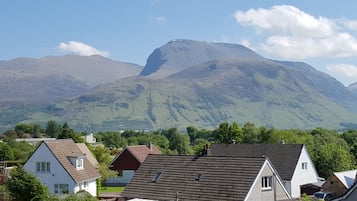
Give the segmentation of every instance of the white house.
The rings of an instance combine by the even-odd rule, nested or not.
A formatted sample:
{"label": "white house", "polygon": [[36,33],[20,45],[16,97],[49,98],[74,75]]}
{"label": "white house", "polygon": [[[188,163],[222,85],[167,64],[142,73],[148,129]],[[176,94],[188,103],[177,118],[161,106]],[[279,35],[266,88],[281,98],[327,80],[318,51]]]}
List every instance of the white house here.
{"label": "white house", "polygon": [[87,158],[73,141],[72,139],[63,139],[65,140],[46,141],[42,142],[26,162],[24,166],[25,170],[35,175],[53,194],[58,195],[77,193],[82,190],[89,192],[93,196],[97,195],[96,179],[100,178],[100,175],[97,169],[91,164]]}
{"label": "white house", "polygon": [[320,180],[318,174],[306,148],[304,144],[212,144],[211,148],[208,152],[209,155],[218,156],[227,156],[253,157],[266,156],[269,158],[279,174],[285,187],[289,193],[293,198],[297,198],[301,196],[301,185],[312,183],[316,183]]}
{"label": "white house", "polygon": [[94,133],[89,133],[91,134],[88,134],[82,137],[86,143],[92,144],[96,143],[96,139],[93,134]]}

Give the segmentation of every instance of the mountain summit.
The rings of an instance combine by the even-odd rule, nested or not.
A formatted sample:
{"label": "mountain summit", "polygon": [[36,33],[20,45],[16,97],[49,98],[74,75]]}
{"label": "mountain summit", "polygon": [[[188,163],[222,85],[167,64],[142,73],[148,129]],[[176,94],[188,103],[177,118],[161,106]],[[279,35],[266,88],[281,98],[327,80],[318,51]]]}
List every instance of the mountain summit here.
{"label": "mountain summit", "polygon": [[227,59],[241,59],[253,58],[258,59],[262,57],[251,50],[241,45],[236,44],[218,43],[212,43],[199,41],[187,40],[180,39],[171,41],[161,47],[154,50],[152,54],[148,57],[147,62],[144,68],[139,75],[144,76],[164,77],[169,75],[180,71],[186,68],[205,62],[214,60]]}

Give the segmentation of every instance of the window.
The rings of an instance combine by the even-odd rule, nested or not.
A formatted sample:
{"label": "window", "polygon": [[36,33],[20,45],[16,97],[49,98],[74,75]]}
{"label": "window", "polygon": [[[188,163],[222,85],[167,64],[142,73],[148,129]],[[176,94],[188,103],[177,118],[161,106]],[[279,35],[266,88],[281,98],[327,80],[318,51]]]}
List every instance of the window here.
{"label": "window", "polygon": [[83,182],[81,186],[80,184],[80,189],[83,190],[88,188],[88,182]]}
{"label": "window", "polygon": [[83,158],[78,158],[76,161],[76,168],[79,169],[83,169]]}
{"label": "window", "polygon": [[69,185],[67,184],[55,184],[55,194],[68,194],[69,192]]}
{"label": "window", "polygon": [[202,177],[202,173],[198,173],[195,178],[195,181],[200,181],[201,177]]}
{"label": "window", "polygon": [[161,172],[157,172],[153,178],[152,181],[153,182],[157,183],[161,175]]}
{"label": "window", "polygon": [[307,162],[302,162],[302,170],[307,170]]}
{"label": "window", "polygon": [[262,178],[262,189],[265,190],[271,190],[272,188],[272,176],[265,176],[263,177]]}
{"label": "window", "polygon": [[118,177],[122,177],[123,175],[123,170],[118,170],[117,173],[118,171],[117,175]]}
{"label": "window", "polygon": [[36,171],[39,172],[50,172],[50,162],[36,162]]}

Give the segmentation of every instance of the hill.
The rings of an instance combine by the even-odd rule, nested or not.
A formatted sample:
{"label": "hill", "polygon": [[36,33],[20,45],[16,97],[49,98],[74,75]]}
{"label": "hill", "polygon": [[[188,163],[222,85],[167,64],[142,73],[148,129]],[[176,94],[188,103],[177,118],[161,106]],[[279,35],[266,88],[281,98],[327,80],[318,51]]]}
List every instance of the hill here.
{"label": "hill", "polygon": [[93,87],[101,84],[113,82],[121,78],[138,75],[142,68],[138,65],[127,63],[114,61],[98,55],[90,56],[64,55],[66,56],[50,56],[39,59],[29,58],[17,58],[12,60],[0,62],[0,103],[22,103],[45,102],[60,100],[78,95],[86,92]]}
{"label": "hill", "polygon": [[[356,100],[350,90],[332,77],[315,69],[306,63],[285,61],[276,61],[265,58],[242,46],[238,45],[182,40],[175,40],[157,49],[150,55],[147,63],[140,76],[124,78],[112,83],[100,85],[81,95],[57,103],[44,105],[36,108],[30,107],[25,111],[18,107],[22,114],[17,116],[13,113],[14,118],[26,122],[44,123],[49,120],[55,120],[59,122],[67,122],[73,127],[81,131],[97,131],[131,129],[156,129],[172,127],[184,128],[190,125],[207,128],[213,128],[223,121],[244,123],[249,121],[259,125],[280,128],[298,128],[307,129],[321,127],[337,129],[357,125]],[[151,60],[164,61],[156,63],[149,64]],[[10,110],[6,110],[3,114],[9,114]],[[200,57],[199,52],[204,50]],[[196,56],[187,57],[192,54]]]}

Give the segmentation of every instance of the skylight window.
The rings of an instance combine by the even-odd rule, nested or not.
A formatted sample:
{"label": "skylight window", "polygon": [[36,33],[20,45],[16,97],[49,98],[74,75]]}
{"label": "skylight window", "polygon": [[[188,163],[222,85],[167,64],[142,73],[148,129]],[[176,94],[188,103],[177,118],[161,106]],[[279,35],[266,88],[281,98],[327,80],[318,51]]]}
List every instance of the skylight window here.
{"label": "skylight window", "polygon": [[157,183],[161,175],[161,172],[157,172],[153,178],[152,181],[153,182]]}
{"label": "skylight window", "polygon": [[195,181],[200,181],[201,177],[202,177],[202,173],[198,173],[195,178]]}

